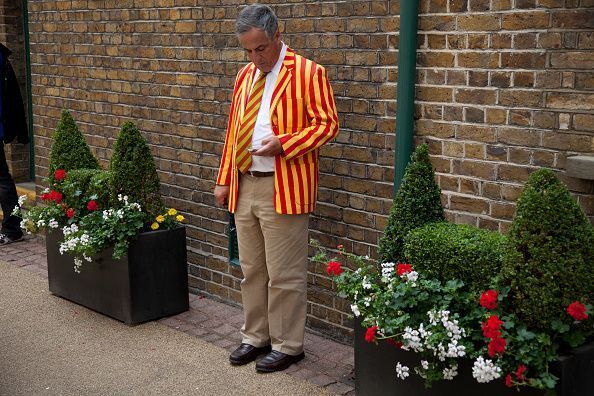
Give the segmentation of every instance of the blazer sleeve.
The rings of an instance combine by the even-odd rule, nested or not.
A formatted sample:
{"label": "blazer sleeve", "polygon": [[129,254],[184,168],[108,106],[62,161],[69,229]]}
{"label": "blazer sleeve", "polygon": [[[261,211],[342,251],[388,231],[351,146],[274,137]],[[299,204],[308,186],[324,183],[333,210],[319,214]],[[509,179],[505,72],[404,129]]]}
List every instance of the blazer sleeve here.
{"label": "blazer sleeve", "polygon": [[310,125],[301,131],[293,134],[280,136],[279,138],[283,151],[284,155],[287,160],[301,156],[313,150],[317,149],[332,139],[337,135],[339,127],[336,107],[332,90],[324,67],[316,65],[315,71],[309,83],[308,94],[305,99],[304,104],[308,117],[311,121]]}
{"label": "blazer sleeve", "polygon": [[246,68],[242,68],[237,74],[233,92],[233,96],[228,119],[226,134],[224,145],[219,168],[218,175],[216,182],[217,185],[230,185],[231,181],[232,167],[232,154],[233,150],[232,146],[234,142],[234,135],[232,126],[235,121],[234,117],[236,116],[236,108],[238,105],[239,96],[237,94],[239,88]]}

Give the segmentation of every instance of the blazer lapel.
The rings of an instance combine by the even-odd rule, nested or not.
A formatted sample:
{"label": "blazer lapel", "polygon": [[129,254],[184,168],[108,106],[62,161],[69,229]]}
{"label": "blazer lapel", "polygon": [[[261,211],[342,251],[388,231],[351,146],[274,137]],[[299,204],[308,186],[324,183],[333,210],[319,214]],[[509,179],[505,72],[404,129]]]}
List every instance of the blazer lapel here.
{"label": "blazer lapel", "polygon": [[244,111],[248,101],[251,89],[254,76],[256,72],[256,68],[254,64],[250,64],[251,70],[247,72],[248,74],[241,85],[242,91],[240,95],[241,101],[239,107],[239,123],[243,119]]}
{"label": "blazer lapel", "polygon": [[270,109],[271,115],[275,110],[277,104],[282,94],[285,90],[289,82],[291,81],[295,63],[295,54],[293,50],[289,48],[287,48],[284,60],[278,77],[275,86],[272,97]]}

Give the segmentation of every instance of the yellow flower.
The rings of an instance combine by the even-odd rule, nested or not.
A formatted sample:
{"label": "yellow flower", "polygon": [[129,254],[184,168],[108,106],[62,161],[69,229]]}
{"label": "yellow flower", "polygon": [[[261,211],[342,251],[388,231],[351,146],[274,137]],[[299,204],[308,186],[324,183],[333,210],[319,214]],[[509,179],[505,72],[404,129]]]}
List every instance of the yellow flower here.
{"label": "yellow flower", "polygon": [[165,221],[165,217],[161,215],[160,215],[156,217],[156,221],[159,223],[163,223],[161,222]]}
{"label": "yellow flower", "polygon": [[152,223],[151,228],[153,230],[157,230],[159,228],[159,224],[157,222],[153,222],[155,223]]}
{"label": "yellow flower", "polygon": [[178,222],[182,222],[184,219],[185,218],[181,215],[177,215],[176,218],[176,219]]}
{"label": "yellow flower", "polygon": [[170,216],[175,216],[177,214],[177,210],[173,209],[175,208],[171,208],[169,209],[167,214]]}

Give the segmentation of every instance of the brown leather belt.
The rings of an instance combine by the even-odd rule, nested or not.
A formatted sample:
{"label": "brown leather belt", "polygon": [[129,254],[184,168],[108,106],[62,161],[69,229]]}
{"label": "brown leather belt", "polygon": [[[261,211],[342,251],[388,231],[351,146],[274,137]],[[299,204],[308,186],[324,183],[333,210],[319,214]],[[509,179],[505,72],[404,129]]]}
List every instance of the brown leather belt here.
{"label": "brown leather belt", "polygon": [[248,171],[244,174],[254,177],[270,177],[274,176],[275,172],[274,171],[270,172],[251,171]]}

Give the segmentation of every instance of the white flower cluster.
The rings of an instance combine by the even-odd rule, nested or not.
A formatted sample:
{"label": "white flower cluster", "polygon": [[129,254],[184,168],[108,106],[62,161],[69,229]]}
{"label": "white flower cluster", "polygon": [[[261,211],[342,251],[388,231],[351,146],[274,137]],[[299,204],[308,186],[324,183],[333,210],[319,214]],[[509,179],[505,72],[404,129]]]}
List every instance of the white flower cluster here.
{"label": "white flower cluster", "polygon": [[424,370],[428,370],[429,366],[429,362],[425,360],[421,360],[421,365]]}
{"label": "white flower cluster", "polygon": [[82,246],[83,248],[87,246],[91,243],[91,239],[88,233],[84,233],[78,237],[71,235],[79,230],[75,223],[70,226],[71,227],[66,226],[62,229],[66,240],[60,244],[60,254],[64,254],[64,252],[74,251],[78,245]]}
{"label": "white flower cluster", "polygon": [[407,378],[409,375],[409,369],[407,366],[403,365],[399,362],[398,362],[396,366],[396,371],[397,377],[403,380]]}
{"label": "white flower cluster", "polygon": [[355,304],[353,304],[350,306],[352,311],[356,318],[360,316],[360,312],[357,305]]}
{"label": "white flower cluster", "polygon": [[102,214],[103,219],[106,220],[110,220],[108,219],[112,217],[116,217],[119,219],[123,219],[124,215],[124,211],[121,209],[116,210],[112,209],[108,209],[110,210],[104,210]]}
{"label": "white flower cluster", "polygon": [[424,339],[425,339],[431,336],[431,332],[426,330],[425,329],[422,323],[417,330],[407,326],[404,330],[404,333],[402,337],[404,345],[403,344],[402,349],[407,350],[411,349],[417,352],[422,352],[425,350],[425,346]]}
{"label": "white flower cluster", "polygon": [[364,305],[367,307],[369,307],[371,303],[372,300],[371,297],[365,297],[363,300]]}
{"label": "white flower cluster", "polygon": [[82,261],[79,257],[75,257],[74,260],[74,270],[76,273],[80,273],[81,272],[80,268],[82,267]]}
{"label": "white flower cluster", "polygon": [[486,383],[501,377],[501,368],[496,366],[490,359],[485,359],[481,356],[479,356],[474,363],[472,373],[473,377],[480,383]]}
{"label": "white flower cluster", "polygon": [[418,273],[415,271],[411,271],[402,275],[402,279],[403,277],[407,282],[411,284],[412,287],[416,287],[416,282],[418,279]]}
{"label": "white flower cluster", "polygon": [[[82,263],[82,259],[79,257],[75,257],[74,260],[74,270],[76,273],[80,273],[81,271]],[[85,261],[90,262],[93,260],[89,257],[83,254],[83,257]]]}
{"label": "white flower cluster", "polygon": [[24,230],[26,230],[27,234],[32,234],[32,232],[30,231],[28,226],[29,222],[28,220],[24,219],[20,221],[20,228]]}
{"label": "white flower cluster", "polygon": [[53,218],[49,220],[48,225],[49,228],[54,229],[58,228],[59,226],[58,222],[54,219]]}
{"label": "white flower cluster", "polygon": [[25,194],[26,195],[21,195],[18,199],[18,205],[21,206],[26,202],[27,202],[28,198],[29,197]]}
{"label": "white flower cluster", "polygon": [[431,326],[436,326],[440,325],[444,327],[450,340],[447,345],[447,346],[440,342],[437,346],[431,345],[427,345],[427,348],[433,350],[436,357],[441,361],[445,361],[446,358],[451,358],[462,357],[466,355],[465,345],[459,345],[459,341],[466,335],[465,330],[459,326],[458,319],[449,319],[450,312],[446,310],[442,310],[438,311],[429,311],[428,314]]}
{"label": "white flower cluster", "polygon": [[37,228],[40,228],[45,227],[45,220],[41,219],[39,220],[38,220],[36,224]]}
{"label": "white flower cluster", "polygon": [[70,227],[66,226],[62,228],[64,229],[62,230],[65,237],[69,236],[70,234],[78,232],[78,227],[74,222]]}
{"label": "white flower cluster", "polygon": [[26,195],[20,195],[18,199],[18,203],[13,209],[11,213],[11,215],[16,216],[18,216],[21,208],[28,199],[28,196]]}
{"label": "white flower cluster", "polygon": [[396,365],[396,376],[401,379],[406,379],[410,374],[407,372],[409,371],[408,367],[398,362]]}
{"label": "white flower cluster", "polygon": [[126,204],[128,204],[128,196],[122,195],[123,194],[118,194],[118,201],[123,202]]}
{"label": "white flower cluster", "polygon": [[455,363],[448,368],[444,368],[442,374],[443,372],[443,378],[446,380],[451,380],[456,376],[458,375],[457,368],[458,370],[458,366]]}
{"label": "white flower cluster", "polygon": [[372,284],[371,283],[368,279],[366,275],[365,275],[362,281],[362,285],[364,289],[368,290],[372,288]]}
{"label": "white flower cluster", "polygon": [[395,264],[396,263],[390,262],[386,262],[388,263],[383,263],[381,264],[382,270],[381,269],[382,275],[382,281],[387,284],[390,280],[394,272]]}

